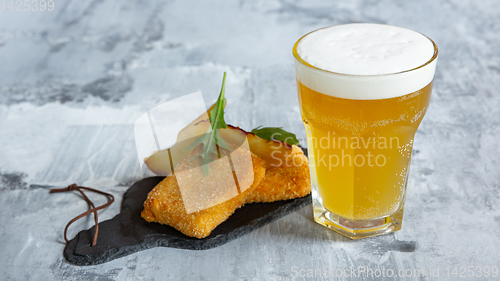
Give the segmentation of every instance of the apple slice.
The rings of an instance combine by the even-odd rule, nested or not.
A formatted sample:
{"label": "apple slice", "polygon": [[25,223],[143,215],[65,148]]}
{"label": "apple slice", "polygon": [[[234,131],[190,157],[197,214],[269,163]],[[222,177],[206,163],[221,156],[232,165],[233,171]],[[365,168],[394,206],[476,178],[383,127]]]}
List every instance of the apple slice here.
{"label": "apple slice", "polygon": [[[171,174],[171,167],[175,167],[191,153],[192,149],[184,151],[196,138],[202,135],[208,130],[210,123],[207,116],[214,105],[206,112],[208,113],[200,116],[179,132],[176,143],[171,148],[154,152],[152,155],[144,159],[145,165],[154,173],[158,175],[165,176]],[[232,149],[238,148],[247,139],[251,151],[261,159],[265,161],[265,168],[280,166],[287,157],[292,151],[292,146],[282,141],[276,140],[269,141],[261,138],[249,132],[247,132],[238,127],[228,125],[226,129],[219,130],[220,135]]]}

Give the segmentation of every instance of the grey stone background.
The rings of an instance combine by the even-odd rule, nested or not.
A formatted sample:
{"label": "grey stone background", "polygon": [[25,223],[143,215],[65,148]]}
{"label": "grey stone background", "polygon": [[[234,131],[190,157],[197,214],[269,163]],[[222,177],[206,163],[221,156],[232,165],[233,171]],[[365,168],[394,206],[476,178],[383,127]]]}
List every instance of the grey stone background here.
{"label": "grey stone background", "polygon": [[[272,1],[181,1],[55,0],[54,12],[4,11],[0,4],[0,280],[164,280],[289,280],[303,270],[359,268],[412,271],[422,270],[422,274],[390,280],[496,280],[478,276],[480,269],[500,267],[500,145],[500,98],[498,94],[500,87],[500,2],[493,0],[423,1]],[[85,202],[72,193],[48,194],[50,186],[62,187],[74,182],[112,192],[119,201],[100,213],[100,220],[109,219],[118,213],[121,195],[134,182],[146,176],[139,168],[133,134],[133,122],[146,110],[179,96],[201,90],[208,105],[217,98],[223,71],[228,71],[226,121],[249,130],[259,125],[279,126],[296,133],[302,140],[305,136],[298,109],[291,47],[300,36],[319,27],[350,22],[386,23],[417,30],[434,39],[440,51],[431,106],[416,135],[403,226],[398,233],[353,242],[314,223],[310,205],[242,238],[212,250],[192,251],[164,248],[151,249],[98,266],[78,267],[67,263],[61,254],[65,244],[61,234],[67,221],[87,208]],[[452,277],[452,268],[473,266],[474,277]],[[68,232],[70,237],[93,224],[90,217],[73,225]],[[357,277],[322,278],[332,280],[388,280],[382,277],[362,275]],[[98,196],[92,196],[99,205],[105,200]],[[323,279],[317,276],[297,279]]]}

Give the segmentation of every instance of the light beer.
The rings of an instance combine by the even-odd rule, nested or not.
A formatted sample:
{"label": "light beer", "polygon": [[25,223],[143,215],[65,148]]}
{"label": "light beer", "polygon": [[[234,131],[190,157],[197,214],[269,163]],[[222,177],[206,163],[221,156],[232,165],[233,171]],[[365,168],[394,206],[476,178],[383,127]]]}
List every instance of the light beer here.
{"label": "light beer", "polygon": [[351,24],[325,28],[309,33],[297,41],[293,51],[296,61],[297,88],[303,121],[306,129],[313,193],[314,216],[316,221],[351,238],[360,238],[400,230],[414,135],[429,105],[438,47],[431,40],[420,33],[397,27],[374,24]]}

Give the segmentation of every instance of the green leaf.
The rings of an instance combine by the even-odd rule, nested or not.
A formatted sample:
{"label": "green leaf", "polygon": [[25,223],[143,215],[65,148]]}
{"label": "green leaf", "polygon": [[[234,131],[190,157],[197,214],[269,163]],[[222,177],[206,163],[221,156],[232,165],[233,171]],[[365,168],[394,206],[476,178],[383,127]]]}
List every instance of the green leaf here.
{"label": "green leaf", "polygon": [[[209,118],[211,126],[208,129],[205,134],[199,137],[190,145],[183,151],[186,151],[195,147],[200,144],[204,144],[200,155],[198,155],[202,157],[202,167],[204,172],[207,177],[209,173],[209,164],[211,159],[211,155],[214,154],[220,157],[218,152],[216,146],[230,150],[231,150],[226,143],[220,136],[219,131],[222,128],[227,128],[227,125],[224,119],[224,106],[226,102],[224,96],[225,92],[225,88],[226,72],[224,72],[223,80],[220,94],[215,104],[213,109],[209,113]],[[190,161],[195,159],[199,156],[197,156],[189,160]]]}
{"label": "green leaf", "polygon": [[295,134],[286,131],[281,128],[283,127],[266,127],[262,128],[262,126],[259,126],[250,132],[266,140],[274,140],[272,139],[283,141],[290,145],[299,145],[299,141],[297,139]]}

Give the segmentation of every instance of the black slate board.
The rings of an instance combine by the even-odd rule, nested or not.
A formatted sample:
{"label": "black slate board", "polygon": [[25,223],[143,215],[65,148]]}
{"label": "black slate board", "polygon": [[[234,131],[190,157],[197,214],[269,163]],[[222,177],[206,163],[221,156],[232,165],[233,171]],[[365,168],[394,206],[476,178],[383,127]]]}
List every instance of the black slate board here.
{"label": "black slate board", "polygon": [[248,204],[239,209],[227,220],[214,229],[208,237],[201,239],[188,237],[170,226],[146,222],[140,215],[143,209],[143,203],[146,199],[148,193],[165,177],[150,177],[142,180],[132,185],[124,194],[120,213],[112,219],[99,223],[99,232],[97,244],[93,247],[90,246],[94,231],[94,227],[80,232],[71,240],[67,244],[64,250],[64,256],[70,263],[78,265],[93,265],[100,264],[140,251],[156,247],[167,247],[191,250],[204,250],[217,247],[246,234],[269,223],[295,211],[311,203],[311,195],[302,198],[268,203],[256,203]]}

